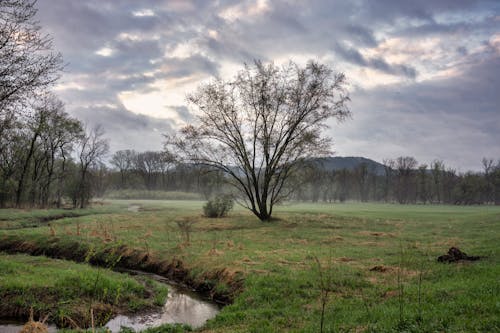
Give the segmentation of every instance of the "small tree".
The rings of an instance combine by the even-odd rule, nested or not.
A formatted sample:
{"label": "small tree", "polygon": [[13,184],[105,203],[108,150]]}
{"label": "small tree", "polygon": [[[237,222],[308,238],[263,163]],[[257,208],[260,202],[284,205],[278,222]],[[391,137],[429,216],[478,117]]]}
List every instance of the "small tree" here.
{"label": "small tree", "polygon": [[218,79],[210,83],[200,86],[197,92],[188,96],[188,100],[200,111],[197,124],[184,127],[179,134],[167,137],[166,146],[190,163],[203,164],[222,170],[240,195],[239,202],[251,211],[262,221],[270,220],[274,205],[288,196],[293,189],[285,187],[286,182],[301,163],[311,157],[328,154],[330,149],[330,140],[321,136],[321,132],[329,118],[344,119],[350,114],[346,104],[349,99],[345,90],[346,80],[343,74],[334,72],[327,66],[311,61],[303,68],[292,62],[285,66],[281,67],[256,61],[253,66],[246,66],[233,80],[225,81]]}

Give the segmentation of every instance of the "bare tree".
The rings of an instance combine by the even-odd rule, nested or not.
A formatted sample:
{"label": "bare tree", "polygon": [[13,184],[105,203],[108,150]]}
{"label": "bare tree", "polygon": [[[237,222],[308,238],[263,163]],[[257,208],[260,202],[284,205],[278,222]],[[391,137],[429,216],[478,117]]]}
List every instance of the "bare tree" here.
{"label": "bare tree", "polygon": [[431,170],[433,193],[434,202],[441,203],[443,199],[443,179],[445,171],[445,166],[443,161],[439,160],[434,160],[430,165]]}
{"label": "bare tree", "polygon": [[291,62],[283,67],[257,62],[252,66],[247,65],[232,81],[217,80],[199,87],[198,91],[188,97],[189,101],[199,109],[198,124],[185,126],[178,135],[167,136],[166,146],[192,163],[204,164],[222,170],[241,195],[239,202],[251,211],[262,221],[270,220],[274,205],[288,196],[290,190],[284,187],[287,180],[301,162],[313,156],[326,155],[330,152],[330,139],[322,137],[321,132],[329,118],[343,120],[350,114],[347,106],[348,98],[345,87],[346,81],[344,74],[334,72],[328,66],[311,61],[303,68]]}
{"label": "bare tree", "polygon": [[133,165],[136,158],[137,154],[134,150],[124,150],[116,151],[111,158],[110,162],[113,166],[117,168],[120,174],[120,183],[121,181],[120,187],[125,189],[126,181],[126,177],[125,177],[128,172],[132,170]]}
{"label": "bare tree", "polygon": [[[107,140],[103,138],[104,134],[102,127],[97,126],[88,133],[86,133],[81,137],[78,154],[79,162],[79,171],[80,177],[78,187],[78,191],[80,208],[84,208],[87,204],[91,193],[88,176],[90,167],[97,165],[108,152],[109,148],[109,145]],[[76,205],[76,201],[74,199],[74,205]]]}
{"label": "bare tree", "polygon": [[[56,97],[49,106],[47,110],[48,114],[46,131],[41,136],[43,143],[44,166],[46,175],[45,181],[41,184],[42,190],[42,206],[47,206],[49,198],[51,186],[55,180],[57,180],[56,201],[57,208],[61,207],[62,195],[62,189],[66,176],[66,163],[67,157],[73,149],[73,142],[83,135],[83,130],[82,125],[79,120],[71,118],[64,110],[64,104],[59,100]],[[57,160],[60,160],[59,166],[59,170],[57,170]]]}
{"label": "bare tree", "polygon": [[494,161],[492,158],[483,158],[482,161],[483,168],[484,172],[485,184],[484,192],[484,199],[487,203],[494,202],[494,193],[495,191],[493,179],[493,172],[495,168]]}
{"label": "bare tree", "polygon": [[397,183],[396,190],[396,194],[398,202],[404,204],[408,203],[411,199],[410,195],[414,192],[415,186],[413,177],[415,172],[415,169],[418,163],[413,157],[408,156],[402,157],[402,156],[395,159],[396,175]]}
{"label": "bare tree", "polygon": [[368,196],[369,192],[368,188],[369,184],[368,182],[369,180],[369,176],[368,163],[364,162],[358,165],[354,170],[354,175],[358,186],[359,194],[359,198],[361,202],[367,202],[368,200]]}
{"label": "bare tree", "polygon": [[1,0],[0,5],[0,135],[11,118],[13,112],[36,94],[42,91],[56,80],[62,67],[62,58],[60,54],[52,52],[52,41],[50,37],[41,33],[39,24],[34,18],[37,12],[35,0]]}
{"label": "bare tree", "polygon": [[394,169],[395,165],[395,161],[391,159],[384,159],[383,161],[384,173],[384,181],[383,194],[385,202],[389,202],[390,201],[390,197],[393,180]]}
{"label": "bare tree", "polygon": [[428,168],[427,164],[421,164],[418,168],[418,173],[417,177],[418,179],[417,183],[418,199],[421,202],[425,204],[429,199],[429,175]]}

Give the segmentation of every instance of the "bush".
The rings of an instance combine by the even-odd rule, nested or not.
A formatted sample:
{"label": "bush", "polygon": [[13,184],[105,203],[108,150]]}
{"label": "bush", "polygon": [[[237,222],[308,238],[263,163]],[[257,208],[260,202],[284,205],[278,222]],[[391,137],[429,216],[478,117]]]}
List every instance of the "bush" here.
{"label": "bush", "polygon": [[229,211],[233,208],[234,202],[231,196],[227,195],[217,195],[216,197],[208,201],[203,207],[204,215],[210,218],[222,217],[226,216]]}

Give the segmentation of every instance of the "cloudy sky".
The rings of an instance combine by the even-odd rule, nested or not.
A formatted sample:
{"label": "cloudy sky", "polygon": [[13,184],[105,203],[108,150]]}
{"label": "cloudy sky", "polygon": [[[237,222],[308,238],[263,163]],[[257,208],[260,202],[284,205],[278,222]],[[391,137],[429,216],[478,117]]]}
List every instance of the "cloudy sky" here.
{"label": "cloudy sky", "polygon": [[421,163],[439,159],[461,171],[481,168],[481,157],[500,158],[500,1],[432,0],[273,1],[137,0],[38,0],[38,18],[45,31],[53,36],[55,48],[62,53],[67,64],[65,72],[56,89],[68,112],[91,125],[99,123],[105,127],[113,152],[120,149],[155,150],[162,147],[162,135],[195,120],[192,111],[187,107],[185,96],[201,83],[213,77],[231,78],[244,64],[259,59],[279,64],[291,60],[302,64],[313,58],[347,74],[350,84],[352,119],[342,124],[332,122],[327,134],[334,138],[336,154],[342,156],[364,156],[378,161],[403,155],[412,155]]}

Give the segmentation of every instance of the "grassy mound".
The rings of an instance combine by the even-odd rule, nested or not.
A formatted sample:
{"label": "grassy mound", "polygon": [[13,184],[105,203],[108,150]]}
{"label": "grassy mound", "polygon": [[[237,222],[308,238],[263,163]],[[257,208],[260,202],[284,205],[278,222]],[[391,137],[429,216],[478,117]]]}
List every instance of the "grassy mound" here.
{"label": "grassy mound", "polygon": [[96,325],[103,325],[112,317],[120,313],[132,313],[136,311],[163,305],[167,295],[167,290],[165,286],[148,279],[138,280],[127,275],[72,262],[47,258],[42,256],[35,257],[26,255],[10,255],[0,254],[0,312],[2,316],[23,319],[27,318],[32,307],[36,318],[49,316],[49,321],[54,322],[59,326],[72,327],[87,327],[91,325],[90,309],[92,309]]}

